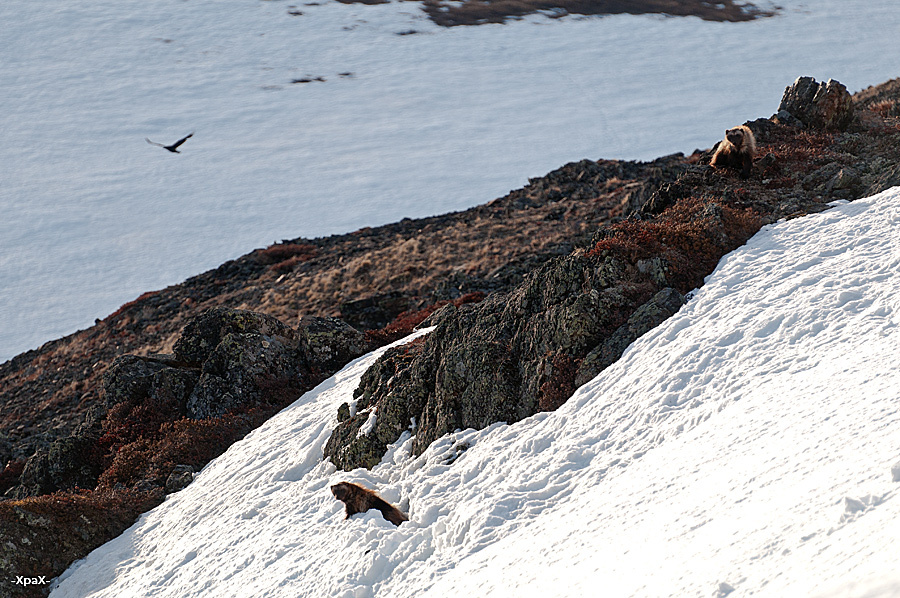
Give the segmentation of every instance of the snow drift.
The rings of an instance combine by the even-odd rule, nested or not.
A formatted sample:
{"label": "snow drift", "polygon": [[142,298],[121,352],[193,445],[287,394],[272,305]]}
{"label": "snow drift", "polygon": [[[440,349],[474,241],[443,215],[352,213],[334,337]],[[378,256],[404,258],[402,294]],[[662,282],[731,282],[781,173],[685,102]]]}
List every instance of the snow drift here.
{"label": "snow drift", "polygon": [[[463,430],[437,441],[419,458],[409,457],[410,436],[405,434],[373,471],[338,472],[320,457],[340,403],[350,401],[359,378],[380,352],[361,358],[290,406],[205,468],[192,485],[144,516],[132,528],[69,569],[58,581],[51,597],[330,596],[573,596],[758,595],[888,596],[900,591],[900,500],[890,467],[900,459],[900,375],[896,366],[900,316],[900,187],[877,196],[836,207],[824,213],[765,227],[747,245],[725,257],[705,285],[678,314],[633,344],[620,361],[580,389],[560,410],[479,431]],[[342,504],[332,498],[328,485],[345,479],[371,486],[411,516],[397,529],[374,510],[344,521]]]}

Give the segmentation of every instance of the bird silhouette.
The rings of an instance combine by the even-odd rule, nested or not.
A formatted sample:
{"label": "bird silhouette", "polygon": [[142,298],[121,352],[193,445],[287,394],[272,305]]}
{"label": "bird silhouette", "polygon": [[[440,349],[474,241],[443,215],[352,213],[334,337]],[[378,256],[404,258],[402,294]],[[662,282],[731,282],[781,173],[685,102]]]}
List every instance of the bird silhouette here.
{"label": "bird silhouette", "polygon": [[144,139],[149,143],[163,148],[171,152],[176,153],[180,153],[177,148],[185,142],[188,138],[192,137],[193,133],[192,133],[174,143],[170,145],[166,145],[151,141],[147,138]]}

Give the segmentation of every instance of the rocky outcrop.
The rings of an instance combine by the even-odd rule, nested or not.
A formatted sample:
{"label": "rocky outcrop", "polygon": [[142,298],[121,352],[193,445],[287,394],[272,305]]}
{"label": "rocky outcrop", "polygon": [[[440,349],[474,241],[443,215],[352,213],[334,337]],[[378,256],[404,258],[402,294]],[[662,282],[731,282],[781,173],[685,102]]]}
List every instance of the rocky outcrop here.
{"label": "rocky outcrop", "polygon": [[[325,453],[339,468],[372,467],[380,461],[388,444],[397,440],[404,431],[415,432],[413,451],[418,454],[440,436],[459,428],[482,428],[499,421],[514,422],[538,412],[558,408],[587,376],[591,377],[614,361],[635,338],[678,310],[684,299],[671,285],[680,278],[661,256],[630,259],[612,250],[578,252],[545,265],[509,294],[495,294],[478,304],[457,309],[447,306],[425,323],[437,326],[423,341],[389,351],[365,373],[354,395],[355,404],[342,406],[338,413],[339,422],[326,446]],[[705,208],[696,212],[699,236],[720,236],[719,255],[743,242],[755,229],[747,229],[738,234],[723,221],[722,212]]]}
{"label": "rocky outcrop", "polygon": [[102,469],[97,449],[97,444],[102,432],[101,419],[103,410],[95,407],[88,415],[85,422],[78,427],[70,436],[54,441],[48,449],[42,449],[31,457],[26,462],[17,487],[10,490],[8,495],[15,499],[52,493],[58,490],[78,488],[91,489],[96,485],[98,477]]}
{"label": "rocky outcrop", "polygon": [[852,121],[853,113],[853,101],[845,86],[834,80],[821,83],[810,77],[799,77],[792,85],[786,88],[778,110],[787,112],[806,125],[814,128],[835,131],[845,131]]}
{"label": "rocky outcrop", "polygon": [[[93,407],[83,424],[70,435],[56,440],[27,459],[17,487],[8,494],[18,499],[78,488],[93,489],[112,455],[130,443],[158,438],[161,425],[184,418],[208,419],[242,411],[280,408],[348,362],[371,349],[363,334],[340,320],[322,317],[305,317],[296,331],[273,317],[244,310],[221,308],[206,311],[188,324],[176,344],[174,354],[146,356],[125,355],[116,360],[103,376],[103,404]],[[193,467],[179,464],[160,476],[141,479],[135,487],[147,491],[155,490],[164,480],[166,492],[180,491],[192,478]]]}

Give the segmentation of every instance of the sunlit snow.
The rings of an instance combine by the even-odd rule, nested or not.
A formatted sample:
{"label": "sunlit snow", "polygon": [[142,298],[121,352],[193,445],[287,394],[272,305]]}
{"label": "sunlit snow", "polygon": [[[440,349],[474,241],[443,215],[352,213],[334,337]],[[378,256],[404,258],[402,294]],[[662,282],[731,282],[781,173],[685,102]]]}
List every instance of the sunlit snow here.
{"label": "sunlit snow", "polygon": [[[410,457],[407,433],[373,471],[338,472],[320,457],[340,403],[350,400],[360,377],[378,353],[361,358],[290,406],[205,468],[192,484],[65,573],[51,598],[118,597],[214,597],[627,596],[895,596],[900,590],[900,483],[892,480],[891,468],[900,461],[900,201],[900,187],[823,213],[765,227],[743,247],[726,256],[704,286],[676,315],[634,343],[619,361],[583,387],[557,411],[480,431],[461,430],[436,442],[419,458]],[[342,505],[331,496],[328,486],[342,479],[367,484],[408,513],[411,520],[395,528],[375,510],[345,520]]]}

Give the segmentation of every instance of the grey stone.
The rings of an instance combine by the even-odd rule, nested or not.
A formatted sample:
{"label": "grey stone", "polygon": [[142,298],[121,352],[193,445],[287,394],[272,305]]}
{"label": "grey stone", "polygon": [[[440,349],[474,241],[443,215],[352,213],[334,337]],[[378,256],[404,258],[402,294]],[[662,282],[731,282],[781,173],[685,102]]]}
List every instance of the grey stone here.
{"label": "grey stone", "polygon": [[194,473],[193,467],[188,465],[177,465],[170,474],[167,479],[165,485],[166,493],[172,493],[177,492],[185,488],[193,481]]}
{"label": "grey stone", "polygon": [[803,122],[797,118],[787,110],[781,110],[772,116],[772,121],[781,124],[798,128],[804,128],[805,126]]}
{"label": "grey stone", "polygon": [[799,77],[792,85],[786,88],[778,109],[779,113],[786,111],[811,128],[829,130],[845,130],[851,122],[853,115],[853,104],[851,96],[844,85],[832,79],[820,84],[813,77]]}
{"label": "grey stone", "polygon": [[295,337],[294,331],[275,317],[260,313],[243,310],[224,308],[213,308],[190,321],[185,327],[174,348],[176,358],[183,362],[197,366],[205,362],[224,338],[230,334],[254,334],[291,339]]}
{"label": "grey stone", "polygon": [[679,310],[684,303],[684,297],[674,289],[668,287],[658,292],[650,301],[639,307],[626,323],[617,329],[607,340],[587,354],[581,364],[576,375],[575,382],[576,387],[583,385],[620,358],[629,345],[648,331],[654,328]]}
{"label": "grey stone", "polygon": [[238,408],[248,408],[263,404],[282,404],[298,396],[308,378],[304,356],[297,348],[297,343],[282,337],[268,336],[256,333],[229,333],[224,336],[204,361],[200,378],[187,401],[186,410],[188,416],[195,419],[217,417]]}
{"label": "grey stone", "polygon": [[298,335],[302,339],[303,349],[309,362],[322,370],[331,371],[338,369],[350,361],[366,353],[370,348],[363,333],[338,318],[305,316],[300,319],[298,330]]}

